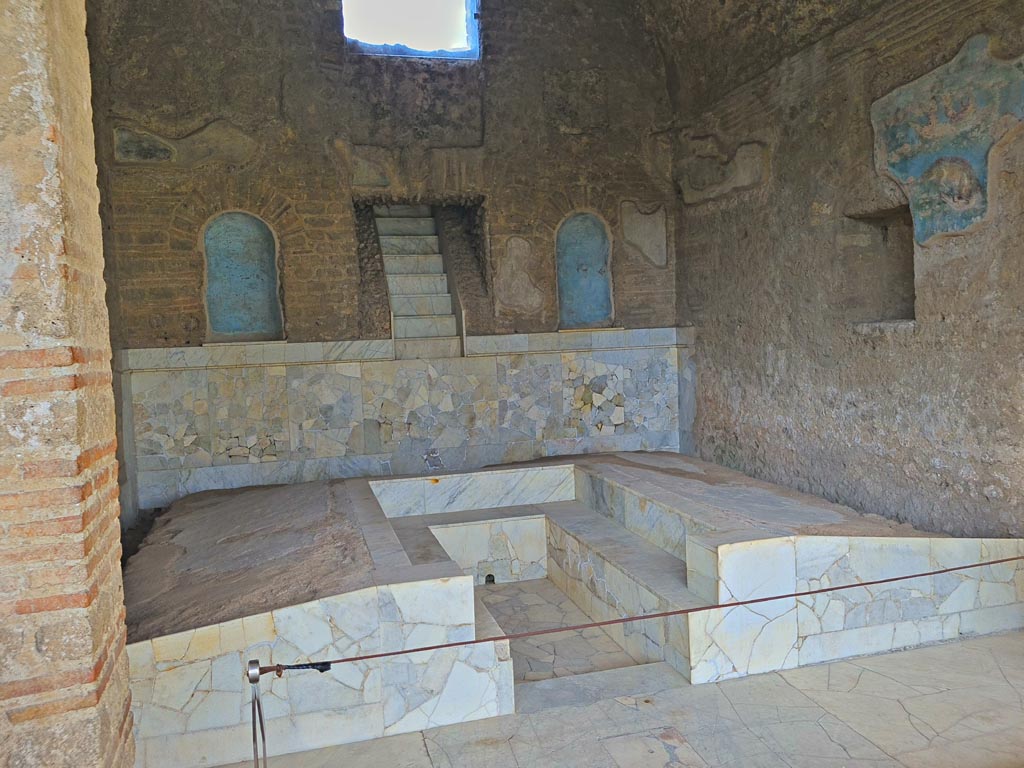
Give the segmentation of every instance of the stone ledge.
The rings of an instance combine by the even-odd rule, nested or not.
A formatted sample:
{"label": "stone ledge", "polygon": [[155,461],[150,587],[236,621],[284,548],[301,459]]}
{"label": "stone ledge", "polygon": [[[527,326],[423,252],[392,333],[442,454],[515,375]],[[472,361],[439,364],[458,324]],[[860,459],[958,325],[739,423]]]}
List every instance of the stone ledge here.
{"label": "stone ledge", "polygon": [[[121,373],[151,370],[190,369],[312,364],[395,360],[395,341],[391,339],[371,339],[342,341],[289,343],[281,341],[263,342],[214,343],[196,347],[152,348],[119,350],[114,353],[113,369]],[[601,329],[566,332],[485,336],[470,336],[466,338],[466,357],[522,353],[630,349],[682,346],[693,346],[695,334],[693,327],[675,328],[625,329]]]}

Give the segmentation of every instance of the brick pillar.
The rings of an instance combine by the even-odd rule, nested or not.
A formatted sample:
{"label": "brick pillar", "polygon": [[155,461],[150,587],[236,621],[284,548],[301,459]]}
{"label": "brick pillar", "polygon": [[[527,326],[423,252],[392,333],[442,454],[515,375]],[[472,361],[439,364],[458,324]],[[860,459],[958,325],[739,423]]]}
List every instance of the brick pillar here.
{"label": "brick pillar", "polygon": [[113,403],[110,374],[110,351],[103,270],[84,0],[0,0],[0,714],[0,766],[92,767],[132,765],[133,760],[121,578]]}

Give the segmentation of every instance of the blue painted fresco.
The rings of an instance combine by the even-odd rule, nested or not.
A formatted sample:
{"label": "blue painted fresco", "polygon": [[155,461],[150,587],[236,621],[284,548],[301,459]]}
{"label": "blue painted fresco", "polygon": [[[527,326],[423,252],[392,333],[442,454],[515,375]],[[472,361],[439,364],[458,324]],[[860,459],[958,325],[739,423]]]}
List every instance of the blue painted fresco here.
{"label": "blue painted fresco", "polygon": [[1024,57],[1009,62],[991,58],[987,36],[973,37],[951,62],[882,98],[872,106],[872,121],[876,136],[876,157],[880,168],[893,177],[906,191],[914,220],[916,241],[923,244],[936,235],[962,232],[984,218],[988,209],[988,162],[990,150],[1024,115]]}
{"label": "blue painted fresco", "polygon": [[556,250],[560,321],[560,328],[574,328],[608,326],[612,319],[611,285],[609,265],[610,245],[606,229],[601,219],[590,213],[580,213],[572,216],[564,222],[557,233]]}
{"label": "blue painted fresco", "polygon": [[264,339],[282,339],[282,315],[279,298],[275,239],[269,227],[258,218],[241,212],[228,212],[219,216],[210,223],[205,232],[205,247],[207,276],[206,297],[211,336],[215,338]]}

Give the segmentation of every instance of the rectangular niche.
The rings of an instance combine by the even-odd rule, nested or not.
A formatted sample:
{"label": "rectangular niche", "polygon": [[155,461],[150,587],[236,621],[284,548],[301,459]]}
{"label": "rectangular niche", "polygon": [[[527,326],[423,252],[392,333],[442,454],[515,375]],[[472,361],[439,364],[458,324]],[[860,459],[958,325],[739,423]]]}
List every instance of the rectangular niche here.
{"label": "rectangular niche", "polygon": [[848,218],[839,242],[844,266],[844,306],[849,320],[858,323],[915,321],[914,223],[908,205],[897,208],[861,216]]}

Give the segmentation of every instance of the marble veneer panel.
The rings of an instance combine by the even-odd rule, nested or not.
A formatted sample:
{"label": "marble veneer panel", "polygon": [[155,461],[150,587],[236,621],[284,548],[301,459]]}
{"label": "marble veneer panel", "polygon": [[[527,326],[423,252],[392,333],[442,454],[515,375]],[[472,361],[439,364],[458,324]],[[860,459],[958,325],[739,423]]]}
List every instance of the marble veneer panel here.
{"label": "marble veneer panel", "polygon": [[[1020,561],[802,598],[798,602],[798,640],[800,665],[810,664],[867,653],[876,653],[974,634],[988,633],[1024,627],[1024,562]],[[796,544],[797,589],[802,591],[871,581],[1024,555],[1024,541],[1005,539],[799,537]]]}
{"label": "marble veneer panel", "polygon": [[[973,634],[986,634],[1024,627],[1024,562],[1014,562],[797,598],[778,599],[752,605],[703,612],[690,615],[691,681],[700,683],[916,646]],[[707,547],[717,574],[717,602],[723,603],[869,582],[1024,555],[1024,540],[927,538],[796,536],[719,544]],[[691,537],[690,543],[698,545],[703,537]]]}
{"label": "marble veneer panel", "polygon": [[493,576],[496,584],[543,578],[547,577],[547,540],[545,515],[508,519],[430,526],[430,530],[447,553],[477,585],[486,583],[487,575]]}
{"label": "marble veneer panel", "polygon": [[404,517],[414,515],[444,513],[478,509],[489,509],[575,499],[575,479],[573,465],[552,467],[534,467],[519,469],[492,470],[463,474],[441,475],[433,477],[370,481],[370,486],[387,517]]}
{"label": "marble veneer panel", "polygon": [[428,452],[494,442],[497,423],[497,395],[495,358],[454,358],[446,360],[410,360],[362,364],[365,450],[370,453],[414,454],[420,458],[420,469],[425,468],[421,458]]}
{"label": "marble veneer panel", "polygon": [[319,365],[293,366],[286,368],[288,421],[292,457],[302,459],[320,459],[364,454],[361,368],[357,363],[336,363]]}
{"label": "marble veneer panel", "polygon": [[[751,605],[705,611],[689,615],[691,679],[694,683],[712,682],[745,675],[791,668],[799,664],[797,648],[797,610],[795,598],[784,598]],[[791,594],[795,593],[795,537],[786,537],[722,545],[717,548],[717,600],[719,604]]]}
{"label": "marble veneer panel", "polygon": [[[476,622],[472,579],[461,576],[383,585],[135,644],[128,646],[139,767],[157,768],[227,763],[245,759],[251,754],[249,688],[244,682],[244,661],[255,657],[265,664],[341,658],[471,639],[479,632],[498,634],[488,614]],[[336,666],[328,674],[293,672],[281,678],[266,675],[261,684],[270,745],[277,754],[357,741],[513,712],[512,671],[507,641]]]}
{"label": "marble veneer panel", "polygon": [[499,463],[602,451],[679,450],[681,388],[679,344],[691,343],[683,329],[643,329],[478,338],[489,354],[439,360],[394,360],[390,340],[292,344],[279,342],[204,346],[196,349],[127,350],[118,352],[115,365],[123,372],[127,400],[118,407],[131,410],[122,439],[137,491],[122,500],[126,510],[160,508],[193,491],[325,478],[456,471]]}
{"label": "marble veneer panel", "polygon": [[[571,533],[556,523],[548,521],[548,577],[594,622],[671,610],[685,606],[670,601],[636,579],[630,571],[590,545],[585,537]],[[685,616],[639,621],[605,627],[605,631],[638,663],[665,661],[682,674],[690,677],[688,625]]]}
{"label": "marble veneer panel", "polygon": [[203,467],[212,465],[212,436],[209,406],[208,374],[206,370],[143,372],[132,375],[131,384],[135,459],[138,471]]}
{"label": "marble veneer panel", "polygon": [[623,527],[682,560],[686,561],[688,521],[676,510],[643,495],[636,490],[584,468],[576,468],[576,497],[579,502],[619,523]]}
{"label": "marble veneer panel", "polygon": [[657,352],[651,350],[642,362],[630,350],[597,350],[585,353],[562,353],[563,411],[570,427],[581,437],[630,435],[642,431],[654,433],[671,432],[678,434],[679,383],[678,354],[674,348],[665,348]]}
{"label": "marble veneer panel", "polygon": [[209,374],[209,387],[211,410],[212,453],[214,465],[264,462],[290,458],[291,450],[288,423],[287,382],[287,367],[280,366],[224,368],[212,369]]}

